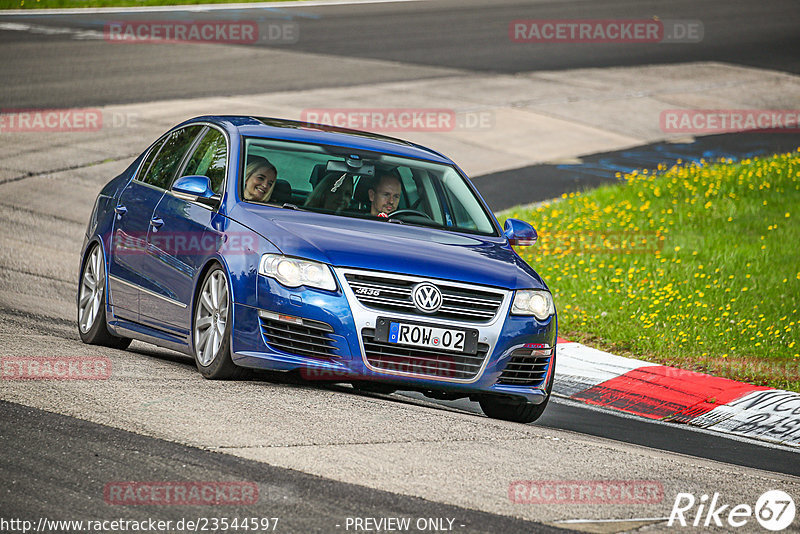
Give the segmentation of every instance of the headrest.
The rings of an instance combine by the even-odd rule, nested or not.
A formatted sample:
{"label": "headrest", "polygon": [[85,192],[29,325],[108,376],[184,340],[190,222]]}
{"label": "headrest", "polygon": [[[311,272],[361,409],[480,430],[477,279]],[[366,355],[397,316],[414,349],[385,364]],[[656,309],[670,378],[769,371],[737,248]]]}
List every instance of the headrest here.
{"label": "headrest", "polygon": [[354,201],[360,204],[369,204],[370,202],[368,192],[369,189],[373,187],[374,182],[374,178],[363,176],[361,176],[355,188],[353,197]]}
{"label": "headrest", "polygon": [[277,179],[270,200],[270,202],[281,204],[293,201],[292,200],[292,188],[288,181],[281,179]]}
{"label": "headrest", "polygon": [[312,170],[309,180],[312,186],[312,190],[315,189],[319,182],[322,180],[326,173],[326,164],[316,164]]}

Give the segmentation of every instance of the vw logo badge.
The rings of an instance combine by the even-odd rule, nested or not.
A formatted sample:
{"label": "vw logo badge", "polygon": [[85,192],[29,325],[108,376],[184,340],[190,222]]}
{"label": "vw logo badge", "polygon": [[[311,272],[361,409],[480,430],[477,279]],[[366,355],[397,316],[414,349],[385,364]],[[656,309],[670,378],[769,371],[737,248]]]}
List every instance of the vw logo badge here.
{"label": "vw logo badge", "polygon": [[412,298],[415,305],[418,310],[424,313],[434,313],[441,307],[443,300],[441,292],[435,285],[428,283],[421,283],[414,287],[412,294]]}

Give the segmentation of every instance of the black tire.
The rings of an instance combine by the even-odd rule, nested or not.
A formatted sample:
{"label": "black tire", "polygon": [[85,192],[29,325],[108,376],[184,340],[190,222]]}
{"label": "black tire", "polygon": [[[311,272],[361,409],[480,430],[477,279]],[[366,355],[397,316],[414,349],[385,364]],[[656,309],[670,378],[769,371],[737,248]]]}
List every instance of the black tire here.
{"label": "black tire", "polygon": [[[227,280],[222,269],[217,266],[208,271],[198,289],[195,301],[195,305],[192,323],[193,353],[197,368],[203,378],[215,380],[235,379],[244,375],[247,370],[233,363],[230,349],[232,316],[232,305],[230,297],[230,291],[227,285]],[[198,345],[198,331],[196,327],[198,316],[201,312],[200,307],[205,305],[201,302],[204,289],[211,279],[220,275],[226,287],[226,319],[224,331],[218,349],[209,356],[201,354]],[[213,325],[208,328],[215,328]]]}
{"label": "black tire", "polygon": [[517,400],[505,397],[495,396],[487,396],[479,399],[479,403],[484,413],[491,418],[521,423],[530,423],[539,419],[544,412],[550,399],[555,375],[555,369],[556,357],[554,352],[552,361],[553,371],[546,389],[547,395],[546,399],[540,404],[534,404],[528,403],[523,400]]}
{"label": "black tire", "polygon": [[[104,346],[121,350],[125,350],[131,343],[132,339],[114,335],[108,330],[106,315],[105,266],[102,248],[97,243],[87,250],[80,273],[76,303],[77,307],[77,318],[79,335],[83,343]],[[87,269],[97,288],[97,293],[92,292],[86,284]],[[86,308],[87,303],[91,308],[91,302],[97,302],[97,310],[90,310]],[[85,298],[89,298],[86,302],[81,302]],[[87,296],[87,291],[93,294]],[[91,316],[91,320],[87,319]]]}
{"label": "black tire", "polygon": [[524,401],[519,401],[497,397],[484,397],[479,400],[481,408],[486,415],[491,418],[521,423],[530,423],[536,421],[543,413],[549,399],[540,404],[531,404]]}

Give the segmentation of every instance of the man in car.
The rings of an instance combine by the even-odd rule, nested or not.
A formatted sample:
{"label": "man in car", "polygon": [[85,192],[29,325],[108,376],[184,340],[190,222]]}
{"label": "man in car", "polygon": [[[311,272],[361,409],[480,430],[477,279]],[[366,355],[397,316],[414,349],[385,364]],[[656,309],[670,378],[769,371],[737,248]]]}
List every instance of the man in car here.
{"label": "man in car", "polygon": [[377,180],[373,186],[368,190],[368,194],[371,205],[371,214],[374,216],[383,217],[387,216],[397,209],[401,193],[401,183],[399,179],[396,175],[389,173],[384,173],[379,175]]}

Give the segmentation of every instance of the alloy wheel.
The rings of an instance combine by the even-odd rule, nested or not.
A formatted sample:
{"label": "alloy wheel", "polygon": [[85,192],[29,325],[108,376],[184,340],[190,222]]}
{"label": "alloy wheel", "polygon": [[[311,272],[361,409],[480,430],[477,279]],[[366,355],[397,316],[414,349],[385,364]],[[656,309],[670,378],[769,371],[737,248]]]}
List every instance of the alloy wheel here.
{"label": "alloy wheel", "polygon": [[227,282],[222,271],[218,270],[207,278],[201,290],[200,296],[196,310],[196,314],[194,326],[194,343],[198,362],[203,366],[209,366],[217,356],[223,341],[228,315],[228,293]]}
{"label": "alloy wheel", "polygon": [[94,324],[103,302],[104,281],[104,272],[100,247],[95,247],[90,256],[86,262],[81,282],[79,305],[79,325],[83,333],[88,332]]}

